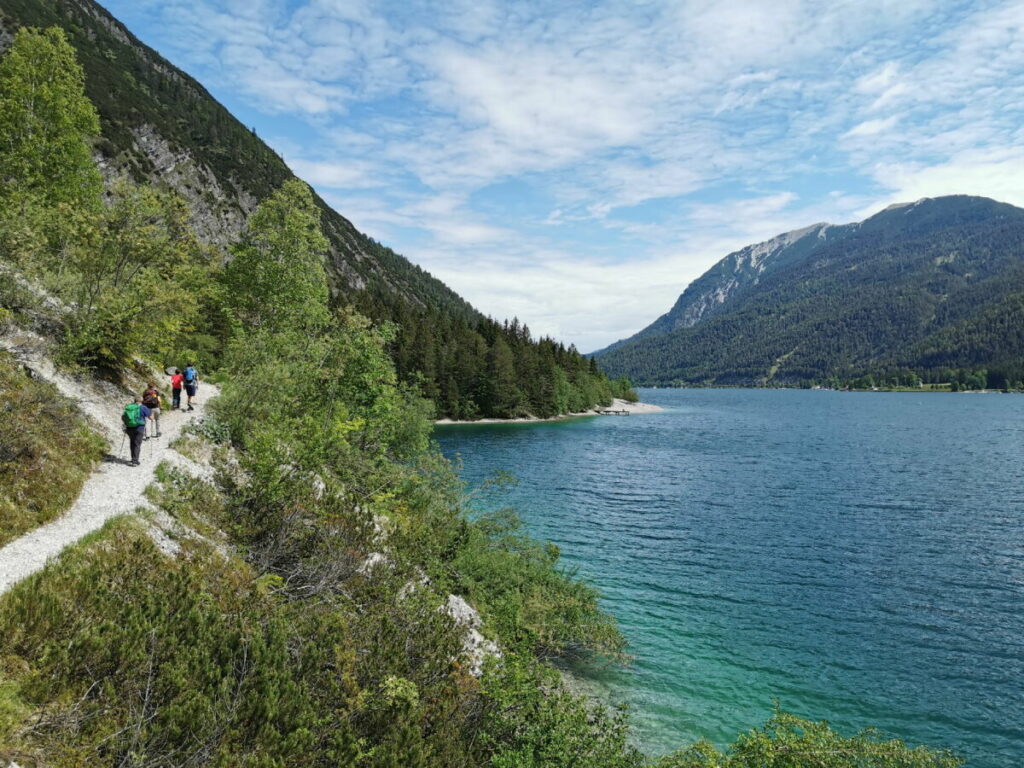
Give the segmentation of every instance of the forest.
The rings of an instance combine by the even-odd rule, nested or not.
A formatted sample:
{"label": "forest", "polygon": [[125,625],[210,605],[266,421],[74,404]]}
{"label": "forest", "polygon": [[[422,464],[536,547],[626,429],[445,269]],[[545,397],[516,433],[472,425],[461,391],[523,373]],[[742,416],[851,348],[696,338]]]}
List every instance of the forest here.
{"label": "forest", "polygon": [[[558,548],[524,536],[513,514],[476,511],[453,469],[430,445],[432,408],[417,388],[401,382],[389,352],[395,331],[331,301],[321,209],[304,183],[287,179],[253,211],[227,262],[190,230],[183,201],[165,191],[123,179],[106,191],[90,151],[99,119],[83,88],[83,73],[61,29],[22,29],[0,61],[0,332],[42,334],[65,372],[111,380],[202,352],[222,390],[209,415],[175,447],[214,471],[199,476],[165,463],[139,499],[197,533],[168,555],[153,543],[144,513],[118,518],[0,597],[0,762],[52,766],[294,766],[583,768],[797,768],[956,768],[957,757],[868,731],[850,736],[780,710],[728,746],[698,741],[668,756],[645,757],[630,742],[628,713],[568,691],[551,661],[585,658],[627,663],[626,642],[594,590],[560,565]],[[56,516],[100,460],[99,439],[59,395],[1,355],[0,434],[18,436],[0,452],[0,513],[32,507],[22,529]],[[438,334],[477,333],[498,368],[508,373],[515,358],[581,375],[584,364],[570,351],[542,341],[533,356],[528,331],[519,324],[453,325]],[[455,596],[473,605],[494,648],[476,670],[461,627],[444,608]],[[489,395],[509,409],[535,395],[510,377]],[[69,416],[65,432],[53,428],[60,415]]]}
{"label": "forest", "polygon": [[599,355],[601,366],[615,375],[625,375],[642,384],[772,386],[850,385],[870,379],[887,385],[909,381],[940,382],[959,388],[1021,389],[1024,382],[1024,211],[992,200],[959,196],[926,201],[910,210],[887,211],[869,219],[840,241],[819,247],[807,256],[765,271],[745,292],[694,325],[626,342]]}

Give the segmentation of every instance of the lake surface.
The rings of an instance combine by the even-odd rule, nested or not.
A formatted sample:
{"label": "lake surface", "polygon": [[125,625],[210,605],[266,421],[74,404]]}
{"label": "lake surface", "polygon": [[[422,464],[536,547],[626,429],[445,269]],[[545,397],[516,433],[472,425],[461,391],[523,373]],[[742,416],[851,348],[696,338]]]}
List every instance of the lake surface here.
{"label": "lake surface", "polygon": [[461,455],[463,477],[473,486],[500,469],[515,473],[521,483],[500,497],[483,496],[480,507],[516,506],[531,533],[559,544],[565,561],[603,591],[605,607],[618,619],[636,660],[628,670],[593,670],[590,685],[632,707],[637,741],[647,752],[663,753],[703,736],[721,745],[770,716],[773,698],[794,714],[828,720],[844,733],[872,725],[905,741],[953,748],[974,768],[1009,768],[1024,765],[1024,395],[864,393],[751,390],[641,390],[641,398],[669,409],[663,413],[530,425],[440,427],[435,434],[446,456]]}

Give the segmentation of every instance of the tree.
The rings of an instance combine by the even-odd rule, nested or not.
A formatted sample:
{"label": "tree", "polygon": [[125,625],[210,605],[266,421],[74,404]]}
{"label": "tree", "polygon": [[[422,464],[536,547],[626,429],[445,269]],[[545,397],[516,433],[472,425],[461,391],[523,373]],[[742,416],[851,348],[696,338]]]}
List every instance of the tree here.
{"label": "tree", "polygon": [[0,62],[0,205],[6,209],[17,201],[19,209],[31,201],[51,207],[60,204],[98,206],[102,180],[91,156],[89,141],[99,134],[99,120],[95,109],[84,93],[84,74],[62,29],[54,28],[43,30],[24,28],[18,31],[10,49]]}
{"label": "tree", "polygon": [[517,415],[521,394],[517,388],[512,351],[502,336],[498,335],[486,355],[487,379],[484,388],[483,404],[485,411],[500,417],[513,417]]}
{"label": "tree", "polygon": [[67,361],[96,366],[117,366],[139,352],[162,353],[164,345],[175,345],[198,319],[196,305],[202,293],[212,284],[199,247],[187,223],[187,207],[178,196],[121,181],[114,185],[111,204],[79,226],[79,239],[71,245],[59,264],[71,285],[65,291],[74,304],[61,356]]}
{"label": "tree", "polygon": [[291,179],[258,206],[249,219],[248,228],[239,244],[233,248],[233,258],[225,272],[228,300],[237,320],[245,327],[275,332],[289,330],[313,330],[323,327],[328,321],[328,290],[323,261],[329,244],[321,230],[321,215],[307,184],[297,179]]}

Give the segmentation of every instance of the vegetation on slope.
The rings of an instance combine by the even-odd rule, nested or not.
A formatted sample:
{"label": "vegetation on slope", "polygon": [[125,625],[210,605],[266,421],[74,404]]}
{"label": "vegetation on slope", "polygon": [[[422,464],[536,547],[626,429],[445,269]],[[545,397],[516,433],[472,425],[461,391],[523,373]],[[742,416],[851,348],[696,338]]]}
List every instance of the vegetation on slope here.
{"label": "vegetation on slope", "polygon": [[530,415],[541,417],[584,411],[595,405],[609,406],[613,397],[636,401],[636,397],[627,378],[609,380],[594,361],[550,338],[534,341],[527,326],[517,321],[498,323],[488,318],[466,319],[431,311],[402,314],[397,325],[392,350],[397,371],[403,380],[418,382],[423,394],[438,403],[438,411],[455,418],[503,417],[508,418]]}
{"label": "vegetation on slope", "polygon": [[[239,123],[197,82],[145,46],[93,0],[3,0],[0,27],[60,25],[76,52],[82,67],[70,66],[96,109],[89,107],[76,133],[87,136],[109,163],[139,185],[158,180],[161,185],[187,183],[193,218],[220,219],[234,226],[243,221],[252,201],[265,200],[293,175],[281,159],[248,128]],[[503,324],[486,319],[440,281],[364,234],[314,195],[328,243],[328,277],[335,306],[353,306],[379,324],[393,323],[396,327],[393,351],[402,380],[417,383],[443,415],[457,418],[547,416],[609,404],[611,397],[629,395],[628,383],[610,382],[577,353],[547,338],[535,343],[524,326]],[[186,181],[164,179],[140,145],[140,133],[152,133],[194,163],[196,177]],[[137,307],[123,307],[119,318],[106,318],[102,324],[141,314]],[[220,243],[237,236],[234,230],[215,232]],[[94,325],[78,331],[87,337],[100,331]],[[64,153],[38,153],[60,163]],[[225,194],[215,195],[207,187],[216,183]],[[207,340],[198,351],[214,352]],[[54,114],[69,114],[55,105]],[[88,155],[78,141],[78,153]],[[98,181],[95,167],[88,171]],[[102,126],[101,139],[94,126]]]}
{"label": "vegetation on slope", "polygon": [[[597,594],[559,569],[557,551],[524,538],[507,517],[474,518],[452,469],[430,446],[430,410],[415,390],[400,382],[386,349],[390,334],[357,314],[330,308],[316,202],[304,184],[290,180],[262,203],[237,249],[235,265],[222,273],[200,255],[185,276],[168,267],[150,277],[202,289],[190,321],[218,344],[222,393],[201,431],[216,444],[214,482],[164,468],[150,498],[168,514],[202,531],[224,531],[224,551],[202,538],[184,537],[178,557],[163,555],[133,519],[115,522],[0,599],[0,756],[24,764],[150,766],[207,765],[257,766],[322,765],[524,768],[636,768],[645,761],[627,742],[626,716],[566,693],[544,658],[556,654],[621,654],[624,640],[598,606]],[[818,728],[798,753],[776,749],[774,765],[794,765],[792,754],[811,754],[819,766],[945,768],[956,761],[926,750],[878,752],[868,741],[846,741]],[[499,645],[477,678],[464,627],[445,609],[452,593],[469,596],[481,610],[482,631]],[[95,337],[75,333],[76,306],[62,342],[80,360],[88,350],[120,365],[132,351],[114,323]],[[142,221],[126,216],[112,230],[132,264],[142,231],[173,232],[160,210]],[[52,279],[56,243],[77,247],[75,238],[55,239],[44,231],[39,248],[18,261],[26,270]],[[709,766],[711,748],[701,744],[664,765]],[[740,741],[731,766],[751,768],[767,764]],[[107,263],[82,260],[66,268],[86,282]],[[100,292],[93,310],[102,315],[119,300],[116,292]],[[31,200],[40,221],[53,221],[54,205]],[[178,312],[158,304],[148,306],[149,322]],[[15,46],[39,43],[39,35],[21,32]],[[158,349],[177,341],[135,339]],[[99,210],[80,219],[95,226]],[[47,43],[62,52],[58,34]]]}
{"label": "vegetation on slope", "polygon": [[51,520],[73,503],[85,480],[101,457],[107,442],[90,428],[72,403],[48,383],[31,377],[7,353],[0,353],[0,547],[22,534]]}
{"label": "vegetation on slope", "polygon": [[880,213],[835,242],[822,244],[808,256],[765,271],[759,282],[730,304],[696,325],[621,344],[598,358],[604,369],[649,384],[843,384],[868,375],[881,384],[910,380],[911,376],[926,382],[988,382],[989,386],[1021,388],[1024,376],[1024,261],[1024,211],[981,198],[954,197],[923,201],[910,209],[898,208]]}

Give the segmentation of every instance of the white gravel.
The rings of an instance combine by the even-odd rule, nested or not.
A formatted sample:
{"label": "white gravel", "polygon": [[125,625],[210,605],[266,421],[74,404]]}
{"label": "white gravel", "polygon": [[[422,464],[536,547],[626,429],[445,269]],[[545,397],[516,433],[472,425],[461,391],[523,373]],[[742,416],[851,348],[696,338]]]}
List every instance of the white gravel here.
{"label": "white gravel", "polygon": [[63,394],[76,401],[81,410],[98,423],[111,442],[111,448],[100,465],[87,481],[74,505],[59,518],[28,533],[0,548],[0,594],[22,579],[42,569],[50,559],[59,555],[63,549],[103,526],[110,519],[148,506],[142,492],[155,478],[155,469],[162,460],[169,458],[184,459],[167,446],[179,436],[183,427],[204,413],[206,401],[217,394],[217,388],[205,382],[201,383],[194,412],[166,410],[161,413],[161,437],[148,439],[143,443],[140,467],[128,465],[128,440],[121,441],[120,415],[130,395],[109,384],[69,377],[55,372],[43,353],[33,344],[12,344],[10,337],[0,340],[0,345],[9,349],[38,376],[54,383]]}

